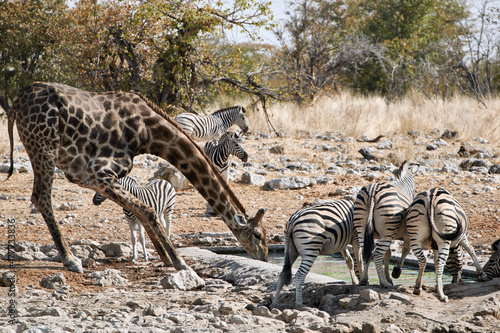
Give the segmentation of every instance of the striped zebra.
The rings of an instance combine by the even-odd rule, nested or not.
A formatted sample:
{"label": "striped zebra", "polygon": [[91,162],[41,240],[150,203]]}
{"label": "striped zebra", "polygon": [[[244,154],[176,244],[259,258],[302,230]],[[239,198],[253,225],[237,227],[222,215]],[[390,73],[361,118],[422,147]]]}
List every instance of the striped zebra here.
{"label": "striped zebra", "polygon": [[491,256],[484,266],[483,270],[489,280],[494,279],[492,278],[500,277],[500,239],[498,239],[492,244],[491,248],[493,252]]}
{"label": "striped zebra", "polygon": [[358,279],[355,270],[356,266],[347,248],[348,244],[353,245],[355,255],[358,249],[358,245],[353,222],[353,202],[348,200],[341,200],[325,203],[298,210],[289,219],[285,228],[285,258],[283,268],[278,280],[276,293],[271,307],[277,306],[279,302],[279,296],[282,286],[290,284],[292,277],[291,267],[300,254],[302,259],[300,266],[295,276],[296,292],[296,306],[303,306],[302,291],[302,285],[306,277],[318,255],[329,255],[340,252],[343,256],[348,266],[353,284],[358,284]]}
{"label": "striped zebra", "polygon": [[[162,179],[156,179],[141,188],[136,180],[128,176],[125,177],[118,179],[118,182],[128,191],[140,200],[153,208],[159,216],[160,220],[168,235],[170,235],[170,227],[176,199],[176,193],[174,187],[168,182]],[[143,250],[144,260],[148,261],[148,255],[146,249],[144,228],[137,218],[130,212],[125,209],[122,209],[128,221],[131,232],[131,236],[133,251],[132,261],[137,260],[137,230],[139,227],[140,241]],[[100,205],[107,198],[96,192],[92,200],[94,205]]]}
{"label": "striped zebra", "polygon": [[452,283],[462,282],[461,274],[464,263],[464,256],[463,251],[461,246],[450,248],[448,259],[445,266],[447,270],[452,276]]}
{"label": "striped zebra", "polygon": [[436,287],[439,301],[448,302],[448,297],[444,295],[442,281],[442,274],[449,255],[450,248],[463,247],[469,254],[473,260],[477,271],[479,280],[482,281],[488,280],[479,263],[474,251],[467,238],[467,219],[463,208],[447,190],[442,188],[432,188],[417,195],[408,209],[406,217],[406,227],[411,249],[418,260],[419,266],[419,271],[413,293],[416,295],[420,295],[422,284],[422,277],[426,264],[426,259],[422,249],[434,249],[436,280]]}
{"label": "striped zebra", "polygon": [[245,134],[248,130],[248,122],[245,115],[245,109],[241,106],[235,106],[219,110],[207,116],[199,115],[192,113],[182,113],[176,116],[175,120],[179,125],[183,129],[194,139],[199,140],[206,140],[217,139],[228,130],[231,126],[235,124],[241,128]]}
{"label": "striped zebra", "polygon": [[[396,180],[385,183],[376,183],[365,186],[358,193],[354,206],[354,224],[357,232],[359,244],[358,264],[362,272],[360,284],[368,284],[368,267],[373,254],[380,285],[387,288],[393,285],[392,280],[389,275],[389,262],[391,255],[390,247],[393,240],[405,238],[406,232],[402,223],[405,211],[413,200],[415,191],[412,165],[405,160],[395,172]],[[401,258],[393,273],[393,277],[398,278],[401,271],[401,267],[405,258],[409,252],[408,242],[404,242]],[[379,238],[375,247],[373,238]]]}
{"label": "striped zebra", "polygon": [[[227,131],[227,132],[223,134],[219,140],[215,139],[207,142],[203,148],[204,151],[217,168],[227,182],[229,180],[230,164],[231,164],[230,155],[235,156],[245,163],[248,159],[248,154],[244,149],[241,144],[238,132]],[[215,213],[211,206],[207,203],[206,215],[214,215]]]}

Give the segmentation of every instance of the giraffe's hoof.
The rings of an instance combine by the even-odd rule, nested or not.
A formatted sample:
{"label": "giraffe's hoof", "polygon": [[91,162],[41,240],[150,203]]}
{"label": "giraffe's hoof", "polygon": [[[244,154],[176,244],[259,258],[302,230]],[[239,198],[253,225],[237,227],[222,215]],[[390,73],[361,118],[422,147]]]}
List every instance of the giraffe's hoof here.
{"label": "giraffe's hoof", "polygon": [[82,263],[81,263],[80,259],[76,258],[75,259],[66,261],[64,264],[65,267],[70,271],[72,271],[78,273],[83,273]]}

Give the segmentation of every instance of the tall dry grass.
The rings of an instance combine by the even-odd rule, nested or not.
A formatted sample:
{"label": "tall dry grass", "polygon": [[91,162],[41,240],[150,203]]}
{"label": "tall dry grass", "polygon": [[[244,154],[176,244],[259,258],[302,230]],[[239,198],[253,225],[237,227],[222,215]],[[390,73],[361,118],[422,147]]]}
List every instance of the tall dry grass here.
{"label": "tall dry grass", "polygon": [[[406,134],[410,129],[426,134],[435,129],[449,129],[458,132],[461,139],[469,139],[479,137],[485,138],[491,142],[500,142],[500,98],[487,100],[487,109],[472,99],[462,96],[455,97],[450,100],[430,100],[418,94],[414,94],[403,100],[388,104],[380,97],[369,97],[353,95],[348,92],[343,92],[338,96],[321,98],[310,106],[298,106],[292,103],[280,103],[272,105],[269,109],[270,118],[273,125],[276,129],[285,131],[292,135],[302,132],[341,132],[354,137],[358,137],[364,134],[371,138],[380,135]],[[249,113],[249,120],[252,130],[265,132],[270,130],[262,111]]]}
{"label": "tall dry grass", "polygon": [[[324,97],[318,100],[310,106],[298,106],[293,103],[274,103],[268,110],[272,124],[278,130],[282,130],[292,136],[305,132],[323,133],[328,132],[340,132],[356,138],[364,134],[371,138],[381,134],[387,136],[400,134],[405,135],[410,129],[426,134],[437,128],[441,130],[446,128],[451,130],[458,131],[460,139],[465,140],[481,137],[497,145],[500,144],[500,98],[491,99],[486,101],[487,109],[469,97],[457,96],[450,100],[430,100],[419,94],[414,94],[403,100],[388,104],[380,97],[369,97],[354,95],[348,92],[343,92],[338,95],[330,98]],[[248,116],[251,130],[255,132],[271,132],[262,110],[248,111]],[[8,155],[9,147],[6,117],[1,117],[0,122],[0,156]],[[223,101],[225,106],[238,104],[245,105],[249,103],[244,101]],[[21,143],[15,130],[15,145]],[[211,110],[216,110],[219,106],[214,106]]]}

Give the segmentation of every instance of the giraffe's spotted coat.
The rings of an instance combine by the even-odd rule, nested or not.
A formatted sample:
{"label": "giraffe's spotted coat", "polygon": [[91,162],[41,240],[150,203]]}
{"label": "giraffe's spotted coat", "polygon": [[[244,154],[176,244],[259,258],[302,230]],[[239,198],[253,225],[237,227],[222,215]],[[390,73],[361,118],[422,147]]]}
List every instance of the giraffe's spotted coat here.
{"label": "giraffe's spotted coat", "polygon": [[[261,221],[262,213],[245,223],[245,210],[216,169],[199,147],[167,116],[156,106],[139,94],[122,92],[95,93],[56,83],[34,83],[23,91],[9,113],[9,135],[12,144],[13,122],[17,122],[19,136],[24,145],[32,164],[34,175],[32,201],[39,210],[47,224],[65,266],[72,270],[81,271],[81,263],[71,253],[53,216],[51,194],[55,166],[62,170],[69,181],[103,194],[137,216],[144,226],[163,261],[168,262],[170,257],[178,270],[187,267],[174,248],[159,223],[155,212],[123,189],[116,179],[126,176],[132,169],[134,156],[149,153],[163,158],[179,169],[217,211],[250,255],[261,260],[267,260],[267,245]],[[11,167],[9,175],[13,172],[13,148],[11,144]]]}

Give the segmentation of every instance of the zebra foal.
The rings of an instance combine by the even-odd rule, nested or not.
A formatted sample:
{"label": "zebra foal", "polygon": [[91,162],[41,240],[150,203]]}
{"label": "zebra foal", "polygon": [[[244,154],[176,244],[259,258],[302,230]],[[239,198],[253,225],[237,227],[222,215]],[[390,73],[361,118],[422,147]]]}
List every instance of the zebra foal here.
{"label": "zebra foal", "polygon": [[434,249],[434,255],[436,278],[436,287],[439,301],[448,302],[448,297],[444,295],[442,281],[442,274],[450,252],[450,250],[460,246],[467,251],[473,260],[478,274],[478,280],[483,281],[488,280],[480,265],[474,251],[467,238],[467,219],[462,207],[450,193],[446,189],[440,188],[432,188],[417,195],[408,209],[406,217],[406,228],[411,248],[419,263],[419,271],[414,289],[414,295],[420,295],[422,284],[422,277],[426,264],[426,259],[422,249]]}
{"label": "zebra foal", "polygon": [[[161,222],[168,236],[170,235],[170,227],[176,199],[176,193],[174,187],[168,182],[162,179],[156,179],[141,188],[136,180],[128,176],[125,177],[118,179],[118,182],[128,191],[140,200],[154,209],[158,215]],[[131,232],[131,236],[133,251],[132,261],[137,260],[137,229],[139,229],[139,239],[142,246],[144,259],[147,262],[148,256],[146,249],[144,228],[137,218],[133,214],[124,208],[123,211],[127,219]],[[94,205],[100,205],[107,198],[96,192],[92,200]]]}
{"label": "zebra foal", "polygon": [[181,113],[174,118],[178,125],[194,139],[199,140],[206,140],[217,139],[228,130],[231,126],[235,124],[241,128],[245,134],[248,130],[248,122],[245,115],[246,111],[242,106],[235,106],[216,111],[209,115],[205,116],[192,113]]}
{"label": "zebra foal", "polygon": [[[368,284],[368,267],[373,254],[380,285],[386,288],[393,285],[392,280],[389,275],[389,262],[391,255],[390,247],[393,240],[402,239],[406,236],[403,219],[406,210],[413,200],[415,189],[412,165],[405,160],[394,173],[396,177],[395,181],[384,183],[376,183],[365,186],[358,193],[354,206],[354,224],[357,232],[359,244],[358,265],[362,272],[360,284]],[[409,253],[408,243],[404,241],[401,258],[392,274],[395,279],[399,276],[404,259]],[[379,239],[375,246],[375,237]]]}
{"label": "zebra foal", "polygon": [[[248,154],[242,146],[240,141],[239,132],[228,131],[222,135],[219,140],[215,139],[207,142],[203,148],[204,151],[217,168],[227,182],[229,179],[230,166],[231,162],[230,157],[231,155],[235,156],[245,163],[248,159]],[[214,211],[208,203],[207,204],[206,215],[213,215]]]}
{"label": "zebra foal", "polygon": [[338,200],[298,210],[289,218],[285,227],[285,258],[283,268],[278,280],[276,293],[271,307],[278,306],[280,292],[283,285],[291,283],[292,274],[292,266],[300,254],[302,260],[295,277],[296,291],[296,306],[303,306],[302,285],[306,277],[318,255],[329,255],[340,252],[343,256],[348,266],[353,284],[358,284],[358,279],[355,272],[355,264],[347,248],[348,243],[352,245],[356,255],[358,248],[357,239],[354,231],[353,216],[353,202],[348,200]]}

